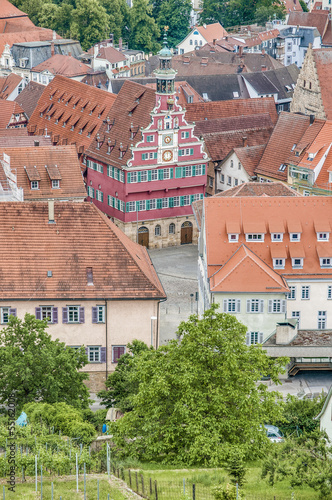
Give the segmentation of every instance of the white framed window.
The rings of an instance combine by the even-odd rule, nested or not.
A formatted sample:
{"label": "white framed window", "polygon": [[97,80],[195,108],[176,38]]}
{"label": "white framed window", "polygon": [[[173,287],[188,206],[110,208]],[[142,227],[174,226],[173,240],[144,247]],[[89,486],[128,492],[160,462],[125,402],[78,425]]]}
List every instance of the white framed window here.
{"label": "white framed window", "polygon": [[105,305],[97,305],[96,307],[92,307],[92,323],[105,323]]}
{"label": "white framed window", "polygon": [[320,266],[323,268],[328,268],[332,267],[332,259],[330,258],[320,258]]}
{"label": "white framed window", "polygon": [[277,299],[272,299],[268,301],[268,312],[271,313],[275,314],[282,313],[286,311],[286,302],[285,300]]}
{"label": "white framed window", "polygon": [[292,258],[292,267],[295,268],[303,268],[303,258]]}
{"label": "white framed window", "polygon": [[289,290],[290,290],[288,294],[287,295],[287,299],[290,300],[295,300],[296,298],[296,286],[289,286]]}
{"label": "white framed window", "polygon": [[147,175],[147,171],[146,170],[142,170],[144,171],[141,171],[141,182],[146,182],[148,179]]}
{"label": "white framed window", "polygon": [[255,331],[253,332],[247,332],[246,339],[246,344],[248,345],[252,345],[261,344],[263,341],[263,334],[264,333]]}
{"label": "white framed window", "polygon": [[164,180],[169,179],[170,179],[170,168],[165,168],[167,169],[163,169],[163,178]]}
{"label": "white framed window", "polygon": [[56,179],[53,179],[52,182],[52,189],[59,189],[60,187],[60,180]]}
{"label": "white framed window", "polygon": [[331,300],[332,298],[332,285],[328,285],[327,295],[327,299]]}
{"label": "white framed window", "polygon": [[318,233],[317,231],[317,241],[329,241],[329,234],[328,232]]}
{"label": "white framed window", "polygon": [[154,141],[154,136],[152,135],[147,135],[147,139],[146,137],[147,142],[151,142],[150,143]]}
{"label": "white framed window", "polygon": [[36,181],[31,181],[31,190],[38,190],[39,188],[39,181],[34,180]]}
{"label": "white framed window", "polygon": [[150,202],[150,210],[153,210],[157,208],[157,206],[156,199],[151,199]]}
{"label": "white framed window", "polygon": [[132,212],[136,211],[136,205],[135,201],[129,201],[131,202],[127,202],[127,212]]}
{"label": "white framed window", "polygon": [[183,198],[183,206],[191,205],[190,204],[190,195],[184,195]]}
{"label": "white framed window", "polygon": [[220,173],[220,182],[224,184],[225,180],[225,178],[224,174]]}
{"label": "white framed window", "polygon": [[302,285],[304,286],[301,286],[301,299],[304,300],[309,300],[310,298],[310,286],[306,285]]}
{"label": "white framed window", "polygon": [[137,183],[138,179],[137,174],[137,172],[131,172],[130,177],[130,182],[133,183]]}
{"label": "white framed window", "polygon": [[161,227],[159,224],[155,226],[155,236],[161,236]]}
{"label": "white framed window", "polygon": [[151,169],[151,180],[153,181],[158,180],[158,171],[157,169],[153,169],[152,171]]}
{"label": "white framed window", "polygon": [[247,233],[246,236],[246,241],[264,241],[264,233]]}
{"label": "white framed window", "polygon": [[68,315],[68,323],[79,323],[79,311],[80,307],[78,306],[69,306],[67,307]]}
{"label": "white framed window", "polygon": [[10,308],[8,307],[1,307],[1,324],[8,324],[9,320],[10,312]]}
{"label": "white framed window", "polygon": [[126,351],[126,346],[124,345],[121,345],[117,346],[112,346],[112,363],[117,363],[119,359]]}
{"label": "white framed window", "polygon": [[169,234],[175,234],[175,224],[173,223],[172,222],[169,226]]}
{"label": "white framed window", "polygon": [[137,203],[137,210],[140,211],[145,211],[146,209],[146,201],[144,200],[139,200]]}
{"label": "white framed window", "polygon": [[271,233],[271,241],[276,242],[282,242],[283,240],[283,233]]}
{"label": "white framed window", "polygon": [[301,233],[290,233],[290,241],[295,242],[300,241],[301,237]]}
{"label": "white framed window", "polygon": [[173,203],[174,207],[179,207],[180,205],[180,198],[181,197],[177,196],[173,198]]}
{"label": "white framed window", "polygon": [[227,176],[227,185],[231,186],[232,184],[232,178],[229,176]]}
{"label": "white framed window", "polygon": [[181,137],[182,139],[186,139],[189,138],[189,131],[182,131],[181,133]]}
{"label": "white framed window", "polygon": [[229,235],[228,233],[228,238],[229,242],[238,242],[239,238],[239,234],[234,233],[230,233]]}
{"label": "white framed window", "polygon": [[101,350],[100,346],[88,346],[88,357],[89,363],[100,363],[101,361]]}
{"label": "white framed window", "polygon": [[264,300],[262,299],[248,299],[247,302],[246,307],[246,312],[249,313],[263,313],[264,311]]}
{"label": "white framed window", "polygon": [[296,318],[298,321],[298,328],[300,328],[300,311],[292,311],[292,318]]}
{"label": "white framed window", "polygon": [[168,200],[169,202],[168,198],[162,198],[162,208],[168,208]]}
{"label": "white framed window", "polygon": [[184,169],[184,177],[191,177],[192,175],[192,167],[190,166],[186,166]]}
{"label": "white framed window", "polygon": [[223,312],[228,313],[233,313],[231,314],[240,313],[241,311],[241,301],[242,300],[233,298],[234,299],[224,299],[223,306]]}
{"label": "white framed window", "polygon": [[285,259],[283,258],[275,258],[277,259],[273,259],[273,267],[277,269],[284,269],[285,265]]}
{"label": "white framed window", "polygon": [[326,329],[327,311],[318,311],[318,328],[319,330],[323,330]]}
{"label": "white framed window", "polygon": [[53,307],[51,306],[41,306],[40,311],[41,309],[41,320],[43,320],[47,319],[48,323],[52,323],[53,321]]}

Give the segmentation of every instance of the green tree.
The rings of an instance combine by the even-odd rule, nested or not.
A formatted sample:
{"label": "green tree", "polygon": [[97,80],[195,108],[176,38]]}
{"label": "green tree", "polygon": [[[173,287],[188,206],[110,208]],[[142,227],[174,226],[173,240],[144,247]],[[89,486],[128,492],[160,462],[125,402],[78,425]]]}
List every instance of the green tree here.
{"label": "green tree", "polygon": [[255,20],[258,24],[263,25],[267,22],[274,19],[282,20],[285,19],[287,12],[284,5],[275,3],[274,5],[268,6],[260,5],[256,10],[255,16]]}
{"label": "green tree", "polygon": [[304,0],[299,0],[299,2],[302,8],[303,12],[309,12],[308,6],[306,4]]}
{"label": "green tree", "polygon": [[76,9],[74,9],[72,14],[71,35],[73,38],[77,38],[81,43],[83,50],[86,50],[92,46],[97,42],[108,37],[109,33],[109,17],[104,7],[96,0],[76,0]]}
{"label": "green tree", "polygon": [[133,5],[130,11],[130,28],[129,41],[130,47],[139,50],[156,53],[161,47],[157,41],[160,35],[160,31],[156,22],[152,15],[152,6],[148,0],[133,0]]}
{"label": "green tree", "polygon": [[18,412],[27,402],[40,401],[51,403],[64,402],[79,408],[88,406],[89,398],[89,393],[83,381],[88,378],[87,374],[78,370],[87,364],[88,360],[83,347],[76,351],[70,348],[66,348],[65,344],[58,340],[52,340],[50,335],[46,332],[47,322],[38,320],[32,315],[26,314],[24,320],[10,316],[8,326],[0,331],[0,342],[1,346],[0,353],[0,404],[7,404],[9,398],[15,395]]}
{"label": "green tree", "polygon": [[58,19],[60,7],[59,6],[52,3],[46,3],[42,5],[42,6],[38,16],[38,25],[45,28],[49,28],[55,30],[58,28]]}
{"label": "green tree", "polygon": [[18,6],[23,12],[27,13],[30,19],[34,24],[38,25],[39,21],[39,17],[44,3],[43,0],[23,0]]}
{"label": "green tree", "polygon": [[246,346],[245,341],[246,328],[234,316],[217,312],[214,304],[199,321],[196,315],[179,325],[178,332],[179,340],[174,340],[154,351],[150,350],[142,353],[136,358],[135,367],[131,376],[138,381],[138,393],[132,397],[133,409],[111,426],[114,441],[124,455],[129,455],[145,461],[151,460],[190,465],[197,464],[216,466],[224,462],[234,446],[238,447],[246,458],[260,455],[269,444],[266,434],[262,429],[263,424],[281,416],[281,395],[276,392],[268,392],[266,385],[258,382],[263,375],[268,375],[278,384],[278,375],[288,360],[284,358],[270,359],[261,346]]}
{"label": "green tree", "polygon": [[118,408],[124,413],[133,409],[133,396],[137,394],[138,390],[138,379],[132,376],[135,369],[137,358],[140,354],[149,350],[150,349],[143,341],[135,340],[127,345],[127,352],[119,358],[116,368],[114,372],[110,374],[106,382],[106,390],[99,391],[98,395],[102,400],[102,404],[108,408],[113,407]]}
{"label": "green tree", "polygon": [[262,478],[266,478],[271,486],[277,482],[286,478],[289,480],[292,487],[307,485],[315,490],[319,492],[319,499],[326,500],[332,499],[332,463],[330,455],[330,448],[324,435],[317,430],[309,435],[303,434],[300,437],[288,440],[284,443],[277,446],[273,446],[263,462],[262,471]]}
{"label": "green tree", "polygon": [[122,37],[124,26],[125,21],[128,22],[128,18],[129,14],[128,12],[129,8],[125,0],[101,0],[101,4],[105,9],[109,17],[109,28],[114,37],[114,42],[118,43],[119,38]]}
{"label": "green tree", "polygon": [[174,47],[185,38],[189,31],[189,21],[192,8],[191,0],[165,0],[161,5],[157,21],[161,32],[166,25],[170,28],[167,33],[169,46]]}

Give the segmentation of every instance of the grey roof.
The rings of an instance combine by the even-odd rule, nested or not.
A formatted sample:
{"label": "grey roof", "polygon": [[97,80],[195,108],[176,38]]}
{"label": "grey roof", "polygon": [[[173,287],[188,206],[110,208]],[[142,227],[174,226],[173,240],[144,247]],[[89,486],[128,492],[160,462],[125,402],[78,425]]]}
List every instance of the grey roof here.
{"label": "grey roof", "polygon": [[294,64],[278,69],[264,72],[252,73],[243,73],[241,76],[251,84],[258,93],[266,95],[264,94],[278,93],[278,100],[291,99],[293,95],[293,85],[295,85],[300,71],[298,67]]}
{"label": "grey roof", "polygon": [[277,88],[262,71],[259,73],[250,73],[242,74],[242,78],[244,78],[249,84],[253,86],[256,91],[260,94],[274,94],[278,92]]}
{"label": "grey roof", "polygon": [[[288,26],[283,29],[280,29],[280,33],[278,38],[284,38],[288,37],[299,38],[301,39],[300,45],[303,47],[308,47],[309,43],[313,43],[315,38],[320,36],[319,30],[315,27],[298,27],[292,26]],[[297,32],[293,33],[293,29],[295,27]]]}

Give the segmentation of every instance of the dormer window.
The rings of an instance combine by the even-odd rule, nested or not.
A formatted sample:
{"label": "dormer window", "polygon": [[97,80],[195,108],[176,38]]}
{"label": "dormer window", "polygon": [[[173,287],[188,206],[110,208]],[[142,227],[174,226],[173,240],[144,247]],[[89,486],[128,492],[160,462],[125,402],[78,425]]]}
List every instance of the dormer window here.
{"label": "dormer window", "polygon": [[273,259],[273,267],[276,269],[284,269],[285,267],[285,259],[283,258],[277,258]]}
{"label": "dormer window", "polygon": [[250,234],[246,234],[246,241],[255,241],[264,242],[264,233],[248,233]]}
{"label": "dormer window", "polygon": [[297,268],[303,268],[303,258],[292,258],[292,266],[294,269]]}
{"label": "dormer window", "polygon": [[327,232],[317,232],[317,241],[329,241],[329,233]]}
{"label": "dormer window", "polygon": [[314,153],[309,153],[307,159],[309,161],[313,161],[314,157],[315,159],[316,154]]}
{"label": "dormer window", "polygon": [[320,258],[320,264],[321,268],[331,268],[332,266],[332,258],[331,258],[323,257],[325,258]]}
{"label": "dormer window", "polygon": [[239,238],[239,234],[233,233],[232,234],[228,234],[228,238],[229,242],[238,242]]}
{"label": "dormer window", "polygon": [[283,240],[283,233],[272,233],[271,236],[271,241],[274,242],[282,242]]}
{"label": "dormer window", "polygon": [[38,190],[39,188],[39,181],[35,180],[33,181],[31,181],[31,190]]}
{"label": "dormer window", "polygon": [[296,242],[300,241],[301,237],[301,233],[290,233],[290,241],[295,242]]}
{"label": "dormer window", "polygon": [[52,189],[59,189],[60,187],[60,180],[58,179],[53,179],[52,182]]}

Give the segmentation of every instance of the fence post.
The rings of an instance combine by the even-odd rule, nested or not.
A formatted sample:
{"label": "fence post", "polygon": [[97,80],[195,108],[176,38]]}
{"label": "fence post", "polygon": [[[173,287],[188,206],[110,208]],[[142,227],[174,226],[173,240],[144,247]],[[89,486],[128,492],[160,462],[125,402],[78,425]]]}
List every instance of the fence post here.
{"label": "fence post", "polygon": [[193,500],[196,500],[195,484],[193,484]]}
{"label": "fence post", "polygon": [[99,500],[99,478],[97,481],[97,500]]}
{"label": "fence post", "polygon": [[136,492],[137,494],[139,490],[138,489],[138,474],[136,470],[135,474],[136,480]]}
{"label": "fence post", "polygon": [[238,500],[238,483],[236,483],[236,500]]}
{"label": "fence post", "polygon": [[86,500],[86,465],[84,462],[84,500]]}
{"label": "fence post", "polygon": [[123,481],[125,481],[125,477],[124,470],[125,469],[121,468],[121,476]]}
{"label": "fence post", "polygon": [[41,500],[43,499],[43,475],[42,464],[41,467]]}
{"label": "fence post", "polygon": [[37,455],[35,455],[35,489],[36,493],[38,491],[37,488],[37,479],[38,475],[37,466]]}
{"label": "fence post", "polygon": [[141,478],[142,490],[142,494],[145,495],[144,486],[144,481],[143,474],[141,474]]}
{"label": "fence post", "polygon": [[132,489],[132,484],[131,473],[130,468],[128,472],[129,472],[129,481],[130,489]]}
{"label": "fence post", "polygon": [[76,490],[78,493],[78,455],[76,452]]}
{"label": "fence post", "polygon": [[157,485],[157,480],[155,480],[155,500],[158,500],[158,496]]}
{"label": "fence post", "polygon": [[152,480],[151,476],[149,480],[150,486],[150,494],[151,496],[153,492],[152,485]]}
{"label": "fence post", "polygon": [[5,500],[5,486],[3,486],[3,500]]}
{"label": "fence post", "polygon": [[53,490],[54,486],[52,481],[51,486],[51,500],[53,500],[54,496],[54,491]]}
{"label": "fence post", "polygon": [[22,483],[23,483],[25,479],[24,474],[24,468],[22,465]]}
{"label": "fence post", "polygon": [[183,478],[183,493],[185,497],[185,478]]}

